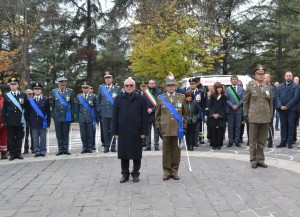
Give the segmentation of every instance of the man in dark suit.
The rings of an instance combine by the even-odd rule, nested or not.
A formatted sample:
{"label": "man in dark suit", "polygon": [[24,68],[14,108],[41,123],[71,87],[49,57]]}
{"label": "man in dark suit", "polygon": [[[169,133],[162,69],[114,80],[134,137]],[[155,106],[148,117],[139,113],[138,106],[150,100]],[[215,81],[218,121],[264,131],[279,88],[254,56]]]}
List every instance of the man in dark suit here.
{"label": "man in dark suit", "polygon": [[[99,86],[97,100],[97,105],[98,114],[101,118],[103,130],[104,142],[104,153],[105,153],[109,152],[109,148],[112,140],[112,127],[113,107],[115,98],[121,93],[121,90],[119,86],[113,85],[113,76],[111,72],[107,71],[106,71],[104,76],[105,82],[105,84]],[[115,141],[113,141],[111,148],[111,152],[116,152],[115,145]]]}
{"label": "man in dark suit", "polygon": [[55,125],[55,130],[59,149],[57,154],[55,155],[63,155],[61,154],[72,155],[69,151],[69,137],[70,125],[73,120],[73,111],[72,111],[74,103],[74,94],[72,89],[68,88],[67,87],[67,77],[66,79],[63,75],[59,75],[61,76],[57,78],[58,86],[58,88],[57,88],[52,91],[53,97],[53,117]]}
{"label": "man in dark suit", "polygon": [[[30,136],[30,149],[32,153],[35,153],[34,148],[33,140],[32,131],[30,127],[27,122],[25,133],[25,137],[24,150],[23,154],[28,154],[29,152],[29,134]],[[31,89],[27,89],[25,92],[27,96],[27,100],[28,99],[33,96],[33,91]]]}
{"label": "man in dark suit", "polygon": [[7,128],[8,134],[8,144],[10,155],[9,161],[16,159],[24,159],[21,153],[22,144],[22,140],[24,137],[24,127],[26,127],[26,117],[25,112],[27,105],[27,98],[26,94],[21,92],[18,90],[19,86],[19,82],[17,78],[10,78],[8,83],[10,88],[10,91],[4,94],[3,114]]}
{"label": "man in dark suit", "polygon": [[281,130],[280,129],[281,137],[281,141],[277,148],[287,147],[286,146],[287,143],[289,149],[293,149],[292,142],[293,144],[294,128],[295,124],[296,114],[298,110],[299,91],[299,87],[293,82],[293,76],[292,72],[288,71],[285,74],[285,82],[281,84],[278,88],[277,93],[276,106],[279,111],[280,118],[280,122]]}
{"label": "man in dark suit", "polygon": [[92,153],[94,133],[94,129],[96,128],[96,118],[97,116],[95,106],[96,108],[96,97],[94,94],[90,94],[89,91],[89,87],[90,87],[85,81],[84,84],[80,87],[82,87],[82,93],[77,95],[78,101],[78,119],[80,128],[80,132],[81,140],[83,145],[81,154],[88,153]]}
{"label": "man in dark suit", "polygon": [[28,113],[27,111],[28,117],[29,125],[31,129],[34,145],[35,154],[34,157],[38,157],[40,156],[45,157],[47,152],[46,141],[46,137],[47,131],[50,126],[51,117],[49,99],[46,97],[42,95],[42,84],[37,82],[37,83],[32,84],[33,92],[34,92],[34,96],[28,99],[29,103],[28,104]]}
{"label": "man in dark suit", "polygon": [[146,141],[146,148],[143,150],[147,151],[151,150],[151,140],[152,128],[153,126],[154,136],[154,146],[156,151],[160,150],[159,149],[159,134],[158,130],[155,126],[155,113],[157,102],[156,97],[163,93],[157,87],[156,81],[152,79],[151,78],[148,82],[148,89],[145,90],[143,95],[147,102],[148,123],[148,133]]}
{"label": "man in dark suit", "polygon": [[228,127],[228,133],[229,141],[227,147],[231,147],[235,143],[236,147],[241,147],[240,143],[239,145],[240,139],[240,128],[242,119],[243,111],[242,109],[243,105],[244,90],[243,87],[237,85],[238,81],[238,77],[236,75],[232,75],[231,77],[231,81],[232,85],[227,88],[225,92],[225,94],[227,98],[227,103],[226,112]]}

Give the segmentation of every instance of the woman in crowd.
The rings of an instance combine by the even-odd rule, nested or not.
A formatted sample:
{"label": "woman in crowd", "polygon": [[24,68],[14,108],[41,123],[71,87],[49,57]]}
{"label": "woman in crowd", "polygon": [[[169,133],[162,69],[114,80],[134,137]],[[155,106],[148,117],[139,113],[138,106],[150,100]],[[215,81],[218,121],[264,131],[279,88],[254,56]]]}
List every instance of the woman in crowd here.
{"label": "woman in crowd", "polygon": [[211,134],[211,138],[210,147],[211,145],[213,150],[217,149],[220,150],[223,145],[223,135],[226,124],[225,114],[226,112],[226,107],[227,99],[225,95],[224,94],[224,89],[222,84],[218,82],[217,81],[214,85],[214,93],[211,95],[210,100],[209,106],[208,121],[208,126],[210,129]]}

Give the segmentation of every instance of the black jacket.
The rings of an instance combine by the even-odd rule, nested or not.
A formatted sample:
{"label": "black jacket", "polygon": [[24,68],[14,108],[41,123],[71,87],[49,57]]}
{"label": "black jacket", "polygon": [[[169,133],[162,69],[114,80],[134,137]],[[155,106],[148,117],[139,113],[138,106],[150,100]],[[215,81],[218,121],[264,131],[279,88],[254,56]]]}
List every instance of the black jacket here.
{"label": "black jacket", "polygon": [[[225,127],[226,125],[226,120],[225,115],[226,115],[227,97],[224,95],[222,95],[219,100],[217,100],[217,96],[214,94],[212,94],[210,99],[208,117],[208,121],[207,125],[209,126],[216,127]],[[211,116],[214,114],[220,114],[218,115],[222,117],[221,118],[215,119]]]}

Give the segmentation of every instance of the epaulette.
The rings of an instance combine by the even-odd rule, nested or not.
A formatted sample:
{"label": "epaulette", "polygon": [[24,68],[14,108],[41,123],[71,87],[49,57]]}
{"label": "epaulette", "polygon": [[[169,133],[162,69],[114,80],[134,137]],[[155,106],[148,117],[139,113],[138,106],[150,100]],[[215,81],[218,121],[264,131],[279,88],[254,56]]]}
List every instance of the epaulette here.
{"label": "epaulette", "polygon": [[176,93],[179,95],[184,96],[184,94],[180,93]]}
{"label": "epaulette", "polygon": [[251,85],[249,86],[251,86],[255,84],[255,82],[256,81],[252,80],[248,82],[247,86]]}
{"label": "epaulette", "polygon": [[97,95],[93,93],[94,94],[90,94],[93,96],[97,96]]}
{"label": "epaulette", "polygon": [[74,90],[70,88],[66,88],[67,90],[72,91]]}

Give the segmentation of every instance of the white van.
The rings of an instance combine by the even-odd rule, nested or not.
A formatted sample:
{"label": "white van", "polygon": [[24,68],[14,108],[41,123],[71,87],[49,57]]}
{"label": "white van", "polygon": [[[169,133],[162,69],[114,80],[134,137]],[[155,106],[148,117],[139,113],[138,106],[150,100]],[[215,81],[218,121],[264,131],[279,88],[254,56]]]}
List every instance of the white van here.
{"label": "white van", "polygon": [[[202,76],[197,76],[197,78],[200,78],[200,81],[202,85],[207,87],[211,85],[214,85],[215,82],[219,82],[224,85],[226,86],[231,85],[230,79],[232,75],[206,75]],[[250,76],[246,75],[237,75],[238,79],[242,81],[244,89],[246,89],[246,85],[249,84],[247,83],[253,79]],[[193,78],[191,77],[187,78],[183,78],[180,82],[181,84],[181,88],[186,88],[190,86],[189,81],[190,78]]]}

